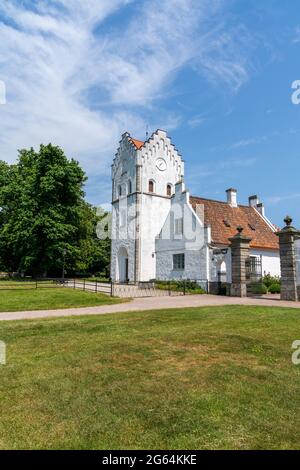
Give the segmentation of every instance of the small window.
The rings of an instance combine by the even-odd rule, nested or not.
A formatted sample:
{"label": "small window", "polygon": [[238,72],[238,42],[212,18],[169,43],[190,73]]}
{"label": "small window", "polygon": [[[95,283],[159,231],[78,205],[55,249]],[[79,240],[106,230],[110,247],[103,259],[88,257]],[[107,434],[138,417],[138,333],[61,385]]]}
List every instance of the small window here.
{"label": "small window", "polygon": [[126,223],[126,212],[125,210],[121,210],[120,212],[119,221],[120,228],[125,227]]}
{"label": "small window", "polygon": [[175,219],[175,235],[182,235],[183,233],[183,218],[178,218],[180,219]]}
{"label": "small window", "polygon": [[231,225],[230,222],[226,219],[223,220],[224,225],[228,228],[232,226]]}
{"label": "small window", "polygon": [[129,180],[128,185],[128,194],[131,194],[132,192],[132,184],[131,180]]}
{"label": "small window", "polygon": [[118,187],[118,196],[121,197],[122,195],[122,187],[120,184]]}
{"label": "small window", "polygon": [[154,193],[154,183],[151,179],[149,182],[148,189],[149,193]]}
{"label": "small window", "polygon": [[185,255],[183,254],[174,254],[173,257],[173,269],[176,270],[184,270],[185,268]]}
{"label": "small window", "polygon": [[173,185],[169,184],[167,186],[167,196],[171,196],[172,194],[172,186]]}

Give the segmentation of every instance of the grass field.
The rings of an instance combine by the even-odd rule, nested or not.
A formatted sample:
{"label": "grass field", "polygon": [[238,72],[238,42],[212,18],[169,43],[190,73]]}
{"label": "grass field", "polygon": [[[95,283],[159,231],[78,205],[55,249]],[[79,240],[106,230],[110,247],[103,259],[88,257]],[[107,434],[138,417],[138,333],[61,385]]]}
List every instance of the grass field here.
{"label": "grass field", "polygon": [[291,343],[300,336],[300,312],[292,309],[233,306],[166,311],[55,319],[39,321],[0,322],[0,339],[7,342],[7,366],[0,366],[0,449],[40,449],[134,449],[221,449],[300,449],[300,368],[291,363]]}
{"label": "grass field", "polygon": [[84,307],[108,304],[115,304],[124,301],[124,299],[112,298],[103,294],[65,288],[52,288],[46,289],[48,288],[30,289],[26,288],[23,290],[16,289],[12,290],[0,290],[0,312],[8,312],[32,310],[43,310],[60,309],[76,307]]}

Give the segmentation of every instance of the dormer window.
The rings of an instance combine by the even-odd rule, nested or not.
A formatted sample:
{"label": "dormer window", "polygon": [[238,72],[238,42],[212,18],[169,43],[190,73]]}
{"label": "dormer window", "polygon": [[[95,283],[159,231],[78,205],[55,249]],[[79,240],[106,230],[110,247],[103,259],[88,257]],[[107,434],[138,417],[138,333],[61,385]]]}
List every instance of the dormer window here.
{"label": "dormer window", "polygon": [[150,193],[154,193],[154,181],[152,180],[150,180],[148,186],[148,192]]}
{"label": "dormer window", "polygon": [[167,196],[171,196],[172,194],[172,186],[173,185],[169,184],[167,186]]}

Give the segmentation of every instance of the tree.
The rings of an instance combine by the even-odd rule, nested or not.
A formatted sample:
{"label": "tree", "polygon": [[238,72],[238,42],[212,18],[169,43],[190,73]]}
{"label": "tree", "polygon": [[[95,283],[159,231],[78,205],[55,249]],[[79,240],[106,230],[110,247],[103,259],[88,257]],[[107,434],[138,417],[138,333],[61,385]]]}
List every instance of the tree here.
{"label": "tree", "polygon": [[[2,241],[1,232],[6,220],[7,213],[4,206],[5,206],[4,199],[5,201],[5,193],[8,183],[10,179],[10,174],[11,170],[10,166],[6,163],[2,161],[0,161],[0,254],[2,250]],[[3,258],[3,257],[0,256],[0,270],[4,270],[6,264]]]}
{"label": "tree", "polygon": [[107,215],[101,208],[97,210],[89,204],[85,204],[82,209],[81,230],[79,248],[79,255],[75,265],[75,271],[83,273],[95,273],[105,275],[107,278],[109,274],[110,256],[110,251],[111,245],[109,237],[105,239],[99,239],[97,236],[97,225]]}
{"label": "tree", "polygon": [[0,258],[4,267],[9,270],[35,275],[59,275],[62,271],[64,253],[66,249],[66,265],[68,270],[75,270],[80,267],[87,269],[97,263],[95,258],[101,250],[96,240],[95,229],[97,218],[95,210],[85,201],[83,187],[87,177],[78,162],[72,159],[68,160],[62,149],[50,144],[46,146],[41,145],[38,153],[33,149],[20,151],[18,161],[16,165],[9,166],[1,162],[0,169],[0,207],[2,207],[0,218]]}

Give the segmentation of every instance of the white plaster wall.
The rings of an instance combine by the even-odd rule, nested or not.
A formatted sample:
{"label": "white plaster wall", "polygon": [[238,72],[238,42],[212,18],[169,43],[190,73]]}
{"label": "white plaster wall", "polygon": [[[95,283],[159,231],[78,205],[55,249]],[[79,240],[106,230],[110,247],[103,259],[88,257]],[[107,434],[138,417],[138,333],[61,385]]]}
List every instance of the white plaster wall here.
{"label": "white plaster wall", "polygon": [[[175,190],[175,185],[182,177],[184,173],[184,164],[179,154],[165,132],[158,130],[138,153],[138,162],[142,165],[141,172],[141,188],[142,192],[141,199],[141,215],[140,228],[141,244],[140,261],[141,265],[140,272],[142,281],[146,281],[156,278],[155,240],[161,230],[170,210],[171,204],[171,198],[167,196],[167,185],[171,184],[174,192]],[[157,166],[158,159],[163,159],[167,165],[165,171],[160,171]],[[154,194],[148,193],[150,180],[154,181]]]}
{"label": "white plaster wall", "polygon": [[[122,247],[126,249],[128,253],[128,261],[129,259],[128,270],[129,280],[134,281],[135,272],[134,271],[135,265],[134,261],[135,257],[135,208],[134,204],[135,200],[135,195],[128,195],[128,184],[131,180],[132,190],[132,194],[136,189],[136,173],[137,151],[132,143],[128,139],[129,136],[126,132],[122,137],[121,141],[112,165],[112,199],[113,203],[112,212],[112,236],[111,259],[111,279],[116,282],[120,280],[118,257],[119,251]],[[125,215],[125,223],[121,228],[120,224],[120,214],[122,211]],[[118,188],[120,185],[122,188],[122,198],[119,197]]]}
{"label": "white plaster wall", "polygon": [[280,259],[279,252],[267,250],[257,249],[251,249],[250,251],[250,255],[253,256],[257,256],[262,258],[262,270],[263,274],[270,274],[273,276],[279,276],[281,275],[280,266]]}
{"label": "white plaster wall", "polygon": [[[136,150],[129,138],[129,134],[124,134],[112,165],[112,177],[113,189],[112,193],[113,205],[112,230],[113,234],[111,256],[111,276],[114,281],[119,281],[118,264],[118,253],[121,247],[127,248],[129,259],[129,279],[134,281],[135,251],[135,196],[128,196],[128,182],[131,181],[132,192],[136,192],[136,168],[137,164],[141,165],[141,200],[139,225],[140,247],[139,257],[140,261],[140,281],[147,281],[156,277],[155,247],[155,238],[159,234],[168,214],[171,204],[171,199],[167,194],[167,185],[171,184],[174,192],[175,185],[182,177],[184,173],[184,163],[165,132],[157,130],[140,150]],[[126,227],[120,228],[120,211],[126,211]],[[157,166],[157,159],[163,159],[167,165],[163,172]],[[149,193],[149,180],[154,180],[154,194]],[[120,185],[122,189],[122,196],[120,199],[118,191]]]}
{"label": "white plaster wall", "polygon": [[[156,278],[161,280],[174,279],[190,279],[207,280],[207,257],[208,253],[207,246],[207,234],[202,222],[195,214],[189,203],[189,193],[185,191],[183,183],[176,185],[176,193],[172,199],[171,204],[171,209],[161,231],[160,235],[156,240]],[[185,253],[185,270],[173,270],[173,254]],[[178,218],[183,218],[184,234],[180,235],[175,234],[174,220]]]}
{"label": "white plaster wall", "polygon": [[[232,280],[231,253],[231,248],[228,248],[226,255],[222,256],[216,260],[214,261],[213,262],[213,258],[217,258],[213,255],[213,250],[210,250],[209,260],[210,264],[210,276],[209,280],[213,282],[218,282],[218,273],[220,269],[221,264],[224,262],[226,267],[226,282],[231,284]],[[221,248],[219,249],[223,248],[225,247],[219,247]]]}
{"label": "white plaster wall", "polygon": [[133,282],[135,274],[134,270],[135,266],[134,264],[135,254],[135,239],[128,236],[128,230],[130,230],[130,224],[134,222],[134,218],[130,216],[130,212],[125,224],[121,229],[120,224],[120,207],[124,203],[126,208],[125,200],[130,199],[126,197],[121,200],[113,204],[112,215],[112,236],[111,259],[111,277],[114,282],[118,282],[120,280],[120,276],[118,262],[118,256],[120,248],[124,248],[127,250],[129,263],[128,266],[128,274],[129,280]]}
{"label": "white plaster wall", "polygon": [[[155,194],[162,196],[166,196],[167,184],[171,184],[174,190],[175,184],[184,176],[184,163],[177,151],[165,132],[158,130],[138,152],[138,161],[142,166],[142,193],[148,193],[148,183],[151,178],[155,183]],[[157,167],[157,163],[158,159],[163,159],[166,164],[166,168],[164,171],[160,171]]]}
{"label": "white plaster wall", "polygon": [[156,278],[155,240],[157,235],[159,234],[170,210],[171,203],[169,199],[143,194],[141,197],[142,201],[141,214],[141,252],[140,256],[141,266],[141,281],[146,281]]}
{"label": "white plaster wall", "polygon": [[136,171],[137,155],[137,151],[132,143],[128,139],[128,134],[124,134],[121,141],[112,165],[112,187],[113,185],[112,197],[113,201],[119,200],[118,187],[121,186],[122,188],[122,195],[126,195],[128,192],[128,183],[131,179],[132,187],[132,192],[135,192],[136,188]]}
{"label": "white plaster wall", "polygon": [[185,250],[185,270],[173,270],[173,255],[184,252],[181,250],[172,250],[160,252],[157,257],[157,279],[162,280],[176,279],[207,280],[206,271],[206,251],[204,248],[200,250]]}

